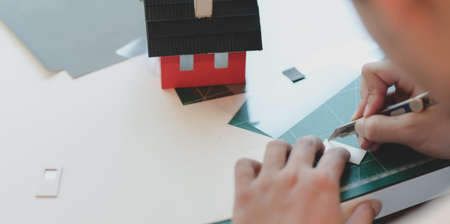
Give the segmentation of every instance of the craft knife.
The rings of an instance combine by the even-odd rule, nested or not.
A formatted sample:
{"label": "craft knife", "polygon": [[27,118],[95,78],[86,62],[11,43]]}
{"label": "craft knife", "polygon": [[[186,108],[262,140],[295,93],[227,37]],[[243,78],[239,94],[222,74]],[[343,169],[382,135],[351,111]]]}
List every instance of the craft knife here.
{"label": "craft knife", "polygon": [[[436,104],[436,101],[432,100],[429,96],[429,92],[426,92],[407,100],[390,106],[383,110],[380,114],[388,116],[396,116],[412,112],[421,112],[430,106]],[[346,137],[355,133],[355,127],[357,120],[338,127],[328,139],[331,140],[338,138]]]}

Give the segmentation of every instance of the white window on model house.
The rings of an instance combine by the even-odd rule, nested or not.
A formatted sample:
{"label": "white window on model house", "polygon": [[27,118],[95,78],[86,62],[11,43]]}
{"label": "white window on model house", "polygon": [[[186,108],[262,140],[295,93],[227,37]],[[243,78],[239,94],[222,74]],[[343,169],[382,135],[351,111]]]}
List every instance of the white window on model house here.
{"label": "white window on model house", "polygon": [[215,53],[214,56],[214,65],[216,69],[221,69],[228,68],[229,60],[229,55],[226,51],[225,53]]}
{"label": "white window on model house", "polygon": [[180,71],[192,71],[194,68],[194,55],[181,55],[180,58]]}
{"label": "white window on model house", "polygon": [[207,18],[212,16],[213,12],[213,4],[214,4],[213,0],[194,0],[194,6],[195,14],[196,18],[200,19],[201,18]]}

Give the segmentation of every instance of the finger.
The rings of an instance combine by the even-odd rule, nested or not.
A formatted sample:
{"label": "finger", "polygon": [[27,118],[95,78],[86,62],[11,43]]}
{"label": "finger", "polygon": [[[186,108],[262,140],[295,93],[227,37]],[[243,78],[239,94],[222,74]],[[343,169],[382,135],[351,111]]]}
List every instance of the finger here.
{"label": "finger", "polygon": [[241,159],[236,163],[235,168],[235,183],[236,191],[240,191],[239,190],[244,188],[250,184],[258,175],[261,168],[261,163],[253,160],[247,159]]}
{"label": "finger", "polygon": [[284,141],[280,140],[275,140],[268,143],[266,149],[262,170],[261,172],[264,173],[272,173],[281,169],[285,167],[288,153],[291,149],[292,148],[290,144]]}
{"label": "finger", "polygon": [[351,120],[356,120],[362,117],[366,108],[368,100],[368,92],[369,94],[368,87],[371,85],[368,85],[370,80],[370,76],[377,70],[374,69],[381,66],[379,65],[385,63],[383,62],[373,62],[375,63],[370,63],[363,66],[362,71],[362,78],[361,82],[360,91],[361,99],[359,103],[356,111],[353,115]]}
{"label": "finger", "polygon": [[287,164],[287,169],[292,169],[297,170],[305,166],[312,167],[314,163],[316,155],[320,152],[324,151],[325,147],[322,142],[318,137],[312,136],[304,137],[298,139],[291,152]]}
{"label": "finger", "polygon": [[365,99],[361,99],[358,105],[356,112],[352,115],[351,120],[353,121],[358,119],[362,117],[364,112],[365,107],[367,103],[367,98],[363,98]]}
{"label": "finger", "polygon": [[355,114],[352,118],[354,120],[364,117],[368,117],[376,113],[386,105],[386,101],[392,98],[386,96],[387,89],[391,86],[395,85],[396,89],[394,96],[398,99],[405,99],[415,91],[415,85],[407,78],[401,76],[401,71],[396,68],[389,60],[379,62],[371,63],[364,65],[362,72],[361,95],[361,102]]}
{"label": "finger", "polygon": [[346,150],[342,148],[332,148],[327,150],[319,161],[318,166],[317,164],[317,169],[329,174],[329,175],[335,183],[339,183],[341,177],[344,170],[346,164],[350,157],[350,153]]}
{"label": "finger", "polygon": [[389,60],[378,62],[368,64],[363,67],[362,72],[361,97],[365,104],[363,116],[367,117],[374,114],[380,110],[384,105],[385,98],[387,93],[387,89],[391,86],[396,85],[396,90],[400,93],[402,92],[411,94],[414,89],[413,83],[406,78],[402,78],[400,74],[401,72],[397,70]]}
{"label": "finger", "polygon": [[417,125],[421,122],[417,117],[422,115],[419,113],[409,113],[398,116],[394,116],[374,115],[368,118],[361,119],[357,121],[355,127],[356,131],[360,137],[366,139],[371,142],[380,143],[398,143],[408,145],[412,143],[419,132],[419,130],[415,130],[421,125]]}
{"label": "finger", "polygon": [[371,143],[366,139],[360,135],[357,135],[358,141],[361,149],[367,149],[365,150],[369,149],[369,148],[371,145]]}
{"label": "finger", "polygon": [[381,210],[382,206],[380,202],[376,200],[370,200],[372,201],[367,201],[362,203],[358,205],[346,223],[349,224],[366,224],[373,223],[374,218],[378,215]]}
{"label": "finger", "polygon": [[[385,107],[392,105],[410,98],[411,94],[408,93],[400,89],[397,89],[396,91],[388,93],[385,99]],[[380,144],[371,142],[364,138],[365,137],[358,136],[358,141],[361,149],[365,149],[372,152],[376,151],[379,148]],[[359,117],[355,119],[359,119],[361,117]]]}
{"label": "finger", "polygon": [[363,67],[362,78],[361,95],[363,100],[366,104],[363,110],[364,110],[363,116],[367,117],[374,114],[380,110],[381,110],[384,105],[388,87],[394,84],[396,80],[391,72],[385,71],[385,63],[381,62],[375,63],[368,64]]}

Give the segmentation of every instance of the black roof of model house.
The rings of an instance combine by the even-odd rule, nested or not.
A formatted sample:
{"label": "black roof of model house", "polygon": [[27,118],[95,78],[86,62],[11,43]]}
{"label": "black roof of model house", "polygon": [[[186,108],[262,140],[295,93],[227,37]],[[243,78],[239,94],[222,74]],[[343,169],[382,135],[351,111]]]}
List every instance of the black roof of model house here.
{"label": "black roof of model house", "polygon": [[262,46],[259,11],[257,0],[214,0],[213,5],[213,13],[212,17],[199,19],[195,18],[194,0],[145,0],[145,4],[147,28],[149,53],[149,57],[208,53],[242,51],[261,50]]}

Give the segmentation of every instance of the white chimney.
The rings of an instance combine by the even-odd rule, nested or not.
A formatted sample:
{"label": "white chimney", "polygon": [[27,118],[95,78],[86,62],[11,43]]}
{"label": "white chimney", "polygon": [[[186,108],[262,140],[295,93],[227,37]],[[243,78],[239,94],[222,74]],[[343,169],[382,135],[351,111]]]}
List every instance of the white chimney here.
{"label": "white chimney", "polygon": [[203,18],[212,17],[213,11],[213,0],[194,0],[194,4],[195,14],[196,18]]}

